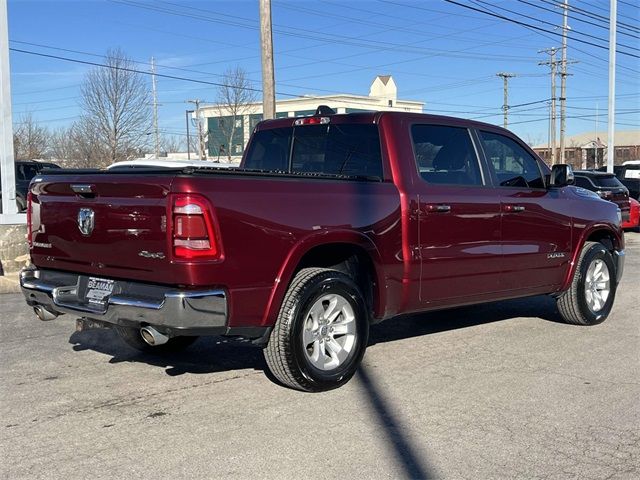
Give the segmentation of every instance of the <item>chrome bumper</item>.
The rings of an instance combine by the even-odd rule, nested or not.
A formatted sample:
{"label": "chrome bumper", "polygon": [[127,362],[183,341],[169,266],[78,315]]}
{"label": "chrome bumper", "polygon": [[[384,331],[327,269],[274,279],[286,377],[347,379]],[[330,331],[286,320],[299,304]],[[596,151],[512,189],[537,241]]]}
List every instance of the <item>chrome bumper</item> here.
{"label": "chrome bumper", "polygon": [[161,286],[125,281],[116,281],[113,293],[104,305],[94,305],[86,303],[80,293],[81,279],[88,276],[47,270],[25,269],[20,273],[20,285],[27,302],[31,306],[41,306],[58,313],[67,313],[111,324],[134,325],[144,324],[160,327],[164,330],[220,329],[225,329],[227,322],[227,301],[225,291],[220,289],[193,291],[173,289]]}
{"label": "chrome bumper", "polygon": [[626,254],[624,249],[619,251],[615,250],[614,253],[614,260],[616,264],[616,283],[620,283],[623,274],[624,268],[625,258]]}

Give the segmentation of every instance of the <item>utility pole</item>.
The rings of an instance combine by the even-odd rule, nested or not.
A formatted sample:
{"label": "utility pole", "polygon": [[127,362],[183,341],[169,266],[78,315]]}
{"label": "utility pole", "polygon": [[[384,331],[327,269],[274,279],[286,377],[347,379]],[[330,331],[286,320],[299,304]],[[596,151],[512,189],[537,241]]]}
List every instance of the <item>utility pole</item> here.
{"label": "utility pole", "polygon": [[12,108],[10,86],[10,80],[8,31],[7,0],[0,0],[0,168],[2,199],[2,213],[0,217],[0,223],[24,223],[24,221],[18,221],[17,216],[15,173],[12,120]]}
{"label": "utility pole", "polygon": [[615,144],[614,140],[615,130],[615,86],[616,52],[616,37],[617,7],[617,0],[611,0],[610,5],[610,26],[609,49],[609,79],[608,114],[608,131],[607,154],[607,171],[612,174],[615,158]]}
{"label": "utility pole", "polygon": [[274,73],[273,50],[271,14],[271,0],[260,0],[260,25],[261,47],[262,69],[263,99],[263,119],[271,119],[275,118],[275,86]]}
{"label": "utility pole", "polygon": [[159,131],[158,126],[158,107],[157,94],[156,75],[155,62],[154,57],[151,57],[152,90],[153,102],[153,124],[155,140],[155,157],[159,159],[160,151]]}
{"label": "utility pole", "polygon": [[188,103],[193,103],[196,107],[195,111],[196,117],[196,123],[198,132],[199,146],[199,160],[206,160],[205,143],[205,137],[201,122],[200,107],[201,99],[193,99],[188,101]]}
{"label": "utility pole", "polygon": [[569,10],[568,0],[564,0],[562,7],[563,11],[562,43],[561,78],[560,110],[560,163],[565,163],[565,141],[566,119],[566,88],[567,66],[567,41],[568,19],[568,8]]}
{"label": "utility pole", "polygon": [[190,131],[189,127],[190,123],[190,114],[193,113],[193,110],[186,110],[185,114],[186,120],[186,125],[187,145],[187,151],[188,159],[190,160]]}
{"label": "utility pole", "polygon": [[503,102],[504,102],[502,107],[503,113],[503,125],[506,130],[508,123],[508,108],[509,110],[508,101],[508,79],[517,76],[512,73],[501,72],[496,74],[498,77],[502,77],[503,81],[503,96],[504,94]]}
{"label": "utility pole", "polygon": [[539,51],[539,53],[546,53],[550,55],[550,60],[546,62],[539,62],[539,65],[549,65],[551,70],[551,123],[550,130],[551,156],[550,160],[552,165],[556,164],[556,134],[557,130],[556,125],[556,87],[557,65],[556,57],[555,56],[558,49],[554,47],[549,49]]}

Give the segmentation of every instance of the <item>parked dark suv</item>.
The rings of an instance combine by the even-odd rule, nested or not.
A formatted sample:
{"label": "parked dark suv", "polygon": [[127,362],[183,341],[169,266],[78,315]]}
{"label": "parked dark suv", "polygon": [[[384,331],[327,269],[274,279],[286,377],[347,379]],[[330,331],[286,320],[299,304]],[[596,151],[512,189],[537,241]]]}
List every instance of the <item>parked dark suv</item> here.
{"label": "parked dark suv", "polygon": [[[16,202],[18,212],[25,212],[27,203],[26,201],[29,184],[32,178],[36,175],[40,173],[45,169],[50,168],[54,168],[59,169],[60,167],[54,163],[35,161],[15,161]],[[0,200],[2,197],[2,193],[0,188]]]}
{"label": "parked dark suv", "polygon": [[[640,201],[640,165],[633,164],[631,165],[618,165],[614,166],[614,173],[623,185],[628,189],[630,197]],[[606,167],[602,167],[597,170],[606,172]]]}
{"label": "parked dark suv", "polygon": [[617,204],[621,211],[623,221],[629,220],[630,210],[629,191],[613,173],[594,171],[575,171],[575,185],[595,192],[602,198],[613,202]]}

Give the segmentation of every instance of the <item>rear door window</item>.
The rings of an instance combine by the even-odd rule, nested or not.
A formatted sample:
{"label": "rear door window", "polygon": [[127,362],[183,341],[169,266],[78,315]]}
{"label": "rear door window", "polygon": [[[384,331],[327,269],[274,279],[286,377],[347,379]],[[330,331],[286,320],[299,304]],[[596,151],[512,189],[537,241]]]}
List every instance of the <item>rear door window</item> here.
{"label": "rear door window", "polygon": [[363,176],[382,179],[382,162],[378,129],[376,125],[350,124],[329,124],[327,125],[307,125],[278,129],[264,130],[256,132],[244,164],[244,168],[282,172],[303,173],[314,173],[332,175]]}
{"label": "rear door window", "polygon": [[416,124],[412,126],[412,136],[417,166],[421,177],[428,183],[456,185],[484,185],[476,153],[469,132],[466,128],[437,125]]}
{"label": "rear door window", "polygon": [[483,148],[489,164],[494,169],[499,186],[508,187],[539,188],[545,188],[543,177],[539,165],[535,158],[514,140],[506,136],[490,132],[479,131]]}

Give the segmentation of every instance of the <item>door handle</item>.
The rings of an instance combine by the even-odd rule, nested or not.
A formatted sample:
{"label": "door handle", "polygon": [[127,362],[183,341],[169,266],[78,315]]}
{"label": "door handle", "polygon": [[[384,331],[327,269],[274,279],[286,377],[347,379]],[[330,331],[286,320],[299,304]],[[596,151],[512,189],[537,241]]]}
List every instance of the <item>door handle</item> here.
{"label": "door handle", "polygon": [[427,213],[447,213],[451,211],[451,209],[450,205],[442,204],[427,204],[425,210],[426,208]]}
{"label": "door handle", "polygon": [[507,212],[516,213],[525,211],[525,206],[519,205],[505,205],[503,209]]}

